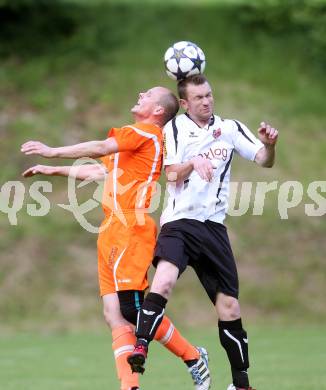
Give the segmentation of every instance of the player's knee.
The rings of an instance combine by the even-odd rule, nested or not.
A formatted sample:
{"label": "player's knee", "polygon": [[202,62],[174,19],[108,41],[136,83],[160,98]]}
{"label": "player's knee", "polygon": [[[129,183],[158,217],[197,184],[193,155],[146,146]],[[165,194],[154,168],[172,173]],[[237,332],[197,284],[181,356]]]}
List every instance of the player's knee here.
{"label": "player's knee", "polygon": [[119,300],[117,294],[108,294],[104,296],[103,297],[103,314],[105,321],[110,328],[112,329],[119,326],[128,325],[128,323],[122,316],[120,311]]}
{"label": "player's knee", "polygon": [[163,289],[163,296],[170,296],[171,293],[174,287],[175,283],[176,282],[172,279],[168,279],[166,280],[165,280],[162,287]]}
{"label": "player's knee", "polygon": [[161,295],[165,298],[167,299],[170,295],[172,291],[175,284],[175,281],[172,279],[166,276],[160,280],[155,286],[152,286],[151,291],[157,293]]}
{"label": "player's knee", "polygon": [[241,314],[240,313],[240,307],[239,302],[236,298],[230,297],[229,298],[227,304],[227,310],[230,317],[230,320],[234,320],[240,318]]}
{"label": "player's knee", "polygon": [[104,306],[103,313],[104,319],[106,323],[110,328],[112,324],[111,323],[111,319],[110,315],[109,310],[107,310]]}
{"label": "player's knee", "polygon": [[158,265],[157,270],[154,277],[151,288],[151,292],[157,293],[161,295],[165,298],[168,299],[176,283],[179,273],[179,269],[173,264],[164,260],[161,260]]}
{"label": "player's knee", "polygon": [[121,326],[125,324],[125,322],[120,312],[109,308],[104,306],[103,313],[106,324],[112,329],[118,326]]}
{"label": "player's knee", "polygon": [[220,300],[219,298],[217,304],[217,308],[218,314],[220,319],[227,321],[232,321],[237,319],[241,317],[240,307],[238,299],[237,299],[233,297],[224,295]]}

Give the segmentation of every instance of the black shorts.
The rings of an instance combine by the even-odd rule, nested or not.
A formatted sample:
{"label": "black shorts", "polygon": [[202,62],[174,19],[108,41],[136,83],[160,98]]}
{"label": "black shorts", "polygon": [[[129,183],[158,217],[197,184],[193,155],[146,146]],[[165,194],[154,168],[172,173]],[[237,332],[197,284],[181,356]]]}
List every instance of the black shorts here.
{"label": "black shorts", "polygon": [[217,292],[221,292],[232,297],[238,298],[239,283],[236,265],[230,244],[226,228],[224,225],[210,221],[201,222],[196,220],[188,219],[182,219],[170,222],[163,225],[156,244],[153,264],[156,266],[159,260],[163,259],[172,263],[179,268],[179,277],[188,265],[192,266],[213,304],[215,304]]}

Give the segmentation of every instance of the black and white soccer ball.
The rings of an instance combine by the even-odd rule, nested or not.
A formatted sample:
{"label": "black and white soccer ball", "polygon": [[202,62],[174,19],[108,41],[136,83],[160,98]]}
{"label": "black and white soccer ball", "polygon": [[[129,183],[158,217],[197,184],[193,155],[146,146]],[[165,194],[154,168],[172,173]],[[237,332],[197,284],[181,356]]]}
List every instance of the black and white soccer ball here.
{"label": "black and white soccer ball", "polygon": [[174,43],[173,46],[169,47],[165,53],[164,57],[165,69],[168,76],[175,80],[180,80],[196,74],[200,74],[204,72],[205,67],[206,63],[205,56],[204,52],[195,44],[191,42],[187,41],[179,41],[181,42]]}

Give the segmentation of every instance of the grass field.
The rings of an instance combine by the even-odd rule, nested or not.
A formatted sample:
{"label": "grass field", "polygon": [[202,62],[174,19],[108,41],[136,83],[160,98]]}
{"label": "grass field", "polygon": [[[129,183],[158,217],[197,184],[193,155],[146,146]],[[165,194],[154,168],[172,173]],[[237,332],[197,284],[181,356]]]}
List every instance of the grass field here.
{"label": "grass field", "polygon": [[[0,388],[8,390],[90,390],[119,389],[116,379],[110,344],[110,336],[101,329],[98,333],[36,335],[20,334],[0,338]],[[319,390],[326,389],[326,379],[325,364],[326,358],[324,329],[320,327],[285,328],[273,327],[265,330],[261,327],[249,327],[251,358],[253,384],[260,390],[276,389],[285,390]],[[151,348],[146,374],[141,378],[142,389],[176,389],[181,390],[192,389],[191,381],[182,362],[178,361],[154,342]],[[210,364],[213,381],[212,390],[225,390],[230,381],[229,371],[223,351],[219,345],[215,330],[211,328],[202,334],[198,331],[189,330],[184,333],[196,344],[206,346],[210,353]]]}
{"label": "grass field", "polygon": [[[71,161],[51,161],[23,156],[19,151],[21,143],[34,138],[52,146],[104,138],[109,126],[119,126],[130,121],[129,107],[133,106],[138,92],[159,83],[174,89],[177,85],[165,75],[162,60],[163,52],[175,40],[188,39],[198,43],[206,53],[207,61],[206,73],[215,90],[216,113],[225,118],[236,118],[244,122],[255,132],[260,120],[269,121],[280,129],[276,165],[272,170],[264,170],[236,158],[232,170],[232,180],[254,182],[274,182],[299,181],[304,186],[304,198],[299,205],[289,210],[289,220],[281,220],[278,211],[278,191],[267,193],[263,216],[253,216],[253,201],[243,217],[229,217],[226,222],[239,267],[242,309],[248,313],[251,320],[263,318],[291,323],[326,323],[325,217],[307,217],[303,203],[315,204],[307,195],[308,183],[326,178],[325,107],[326,80],[324,71],[318,71],[311,59],[312,36],[290,24],[282,7],[269,15],[268,9],[261,14],[233,4],[249,4],[249,0],[167,0],[163,2],[148,0],[145,7],[132,0],[77,0],[60,2],[52,2],[46,13],[42,7],[24,8],[24,14],[13,14],[9,22],[0,24],[0,189],[5,182],[21,180],[21,172],[31,165],[40,163],[71,164]],[[50,178],[54,193],[46,194],[52,206],[49,214],[43,217],[27,216],[27,203],[36,204],[29,194],[32,183],[42,178],[21,181],[26,191],[22,208],[17,214],[18,226],[10,225],[7,214],[0,210],[0,329],[19,332],[60,329],[84,331],[99,318],[96,253],[96,236],[83,230],[70,213],[57,205],[68,204],[66,179]],[[211,323],[207,298],[192,272],[187,272],[178,283],[169,311],[177,321],[193,326]],[[78,190],[78,199],[82,202],[90,199],[95,188],[91,186]],[[96,226],[103,215],[100,207],[86,215]],[[259,3],[283,3],[278,0],[250,0]],[[270,17],[275,23],[275,29],[265,26]],[[316,40],[324,36],[313,34]]]}

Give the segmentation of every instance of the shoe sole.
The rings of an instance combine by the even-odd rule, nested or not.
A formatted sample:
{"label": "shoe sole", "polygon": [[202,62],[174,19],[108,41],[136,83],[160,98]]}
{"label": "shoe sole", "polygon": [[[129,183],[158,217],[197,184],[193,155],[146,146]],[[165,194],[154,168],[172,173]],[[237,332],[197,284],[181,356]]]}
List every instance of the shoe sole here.
{"label": "shoe sole", "polygon": [[145,370],[144,366],[145,360],[144,356],[141,354],[136,354],[134,355],[130,355],[127,359],[128,362],[131,367],[133,373],[138,373],[143,374]]}

